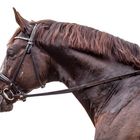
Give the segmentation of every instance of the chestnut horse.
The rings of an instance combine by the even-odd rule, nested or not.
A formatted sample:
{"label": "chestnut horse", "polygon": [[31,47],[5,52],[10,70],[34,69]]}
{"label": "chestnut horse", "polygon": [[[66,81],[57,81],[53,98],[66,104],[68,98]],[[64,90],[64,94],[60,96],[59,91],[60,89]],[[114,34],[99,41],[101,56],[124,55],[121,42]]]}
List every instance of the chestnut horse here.
{"label": "chestnut horse", "polygon": [[[48,82],[57,81],[63,82],[69,88],[93,81],[97,81],[132,72],[140,68],[140,49],[138,45],[131,43],[109,34],[92,28],[72,23],[66,23],[49,20],[43,20],[35,22],[30,22],[25,19],[14,9],[16,21],[19,25],[19,27],[10,40],[8,44],[7,54],[3,64],[2,74],[6,76],[2,78],[6,81],[12,81],[12,84],[7,84],[3,82],[0,83],[0,88],[6,92],[9,99],[12,92],[14,95],[15,88],[19,87],[25,94],[32,90],[41,86]],[[85,109],[93,123],[96,129],[95,140],[140,140],[140,109],[139,111],[140,103],[140,88],[139,90],[140,82],[140,76],[137,76],[119,81],[116,81],[95,87],[73,92],[74,95],[79,101]],[[12,110],[12,103],[8,102],[2,95],[0,97],[1,111],[8,111]]]}

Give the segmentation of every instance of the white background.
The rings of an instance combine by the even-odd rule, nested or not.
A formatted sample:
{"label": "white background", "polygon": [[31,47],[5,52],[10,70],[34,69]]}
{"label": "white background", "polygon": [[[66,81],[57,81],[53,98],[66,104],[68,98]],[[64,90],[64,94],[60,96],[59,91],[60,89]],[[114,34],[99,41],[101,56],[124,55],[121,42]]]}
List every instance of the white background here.
{"label": "white background", "polygon": [[[22,16],[29,20],[51,19],[59,21],[70,22],[75,22],[80,24],[89,26],[112,34],[120,37],[124,39],[135,43],[140,44],[140,4],[139,0],[68,0],[13,0],[5,0],[0,2],[0,62],[1,64],[6,52],[6,45],[8,41],[18,26],[15,21],[13,12],[11,7],[14,7],[20,12]],[[86,113],[79,103],[71,93],[66,95],[52,96],[28,99],[25,103],[21,102],[15,103],[13,112],[5,113],[0,113],[0,139],[7,140],[11,139],[18,140],[32,140],[30,139],[39,140],[93,140],[94,134],[94,128],[91,122]],[[52,83],[47,85],[44,91],[56,90],[65,88],[64,84],[58,83]],[[38,91],[44,92],[39,89]]]}

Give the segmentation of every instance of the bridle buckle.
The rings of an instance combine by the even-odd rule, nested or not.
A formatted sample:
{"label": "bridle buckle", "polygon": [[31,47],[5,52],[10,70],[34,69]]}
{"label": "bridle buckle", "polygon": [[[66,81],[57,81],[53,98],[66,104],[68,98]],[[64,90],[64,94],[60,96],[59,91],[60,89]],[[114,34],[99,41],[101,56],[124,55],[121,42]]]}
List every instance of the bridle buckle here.
{"label": "bridle buckle", "polygon": [[[2,93],[4,98],[9,101],[13,101],[15,99],[14,96],[14,92],[13,94],[12,90],[10,90],[7,88],[5,88]],[[7,95],[7,93],[8,93],[8,94]],[[9,96],[9,94],[10,94],[10,95]]]}

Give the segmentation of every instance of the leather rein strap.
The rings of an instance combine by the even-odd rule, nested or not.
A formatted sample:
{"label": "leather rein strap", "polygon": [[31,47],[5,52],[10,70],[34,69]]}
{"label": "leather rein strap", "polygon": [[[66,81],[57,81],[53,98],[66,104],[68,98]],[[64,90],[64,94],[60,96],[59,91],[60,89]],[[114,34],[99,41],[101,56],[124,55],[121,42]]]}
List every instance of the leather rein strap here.
{"label": "leather rein strap", "polygon": [[114,77],[109,79],[105,79],[100,81],[93,81],[88,83],[73,87],[68,89],[60,90],[49,92],[40,93],[32,94],[24,94],[19,96],[18,98],[21,100],[31,97],[37,97],[42,96],[53,95],[64,94],[78,91],[86,89],[93,87],[99,86],[100,85],[107,84],[113,82],[118,81],[129,78],[140,75],[140,70],[130,73]]}

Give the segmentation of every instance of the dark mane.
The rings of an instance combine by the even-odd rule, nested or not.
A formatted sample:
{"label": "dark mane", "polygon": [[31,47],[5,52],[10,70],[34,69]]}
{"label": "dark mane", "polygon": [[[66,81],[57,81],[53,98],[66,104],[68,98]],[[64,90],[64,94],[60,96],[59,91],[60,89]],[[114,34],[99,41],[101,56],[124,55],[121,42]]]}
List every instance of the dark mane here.
{"label": "dark mane", "polygon": [[[75,49],[82,51],[90,52],[100,56],[111,58],[115,59],[117,61],[131,66],[139,70],[140,66],[140,49],[138,45],[136,44],[131,43],[119,38],[104,32],[88,27],[72,23],[65,23],[48,20],[43,20],[45,21],[41,21],[37,22],[40,23],[44,25],[49,26],[48,33],[46,37],[42,38],[43,39],[39,41],[41,42],[45,42],[45,44],[54,46],[58,46],[67,47]],[[41,36],[47,30],[43,30],[46,28],[42,28],[42,31],[39,31]]]}
{"label": "dark mane", "polygon": [[[114,59],[119,62],[132,66],[134,68],[139,69],[140,67],[140,49],[138,45],[136,44],[131,43],[119,38],[104,32],[88,27],[80,25],[73,23],[68,23],[58,22],[51,20],[42,20],[35,23],[41,24],[41,26],[38,31],[38,34],[36,35],[36,39],[41,43],[48,45],[55,46],[67,47],[82,51],[88,52],[97,55],[109,58],[110,59]],[[16,35],[20,32],[20,29],[18,29],[11,39],[9,43],[11,43]],[[46,36],[42,37],[45,32]],[[39,41],[38,38],[42,38]]]}

